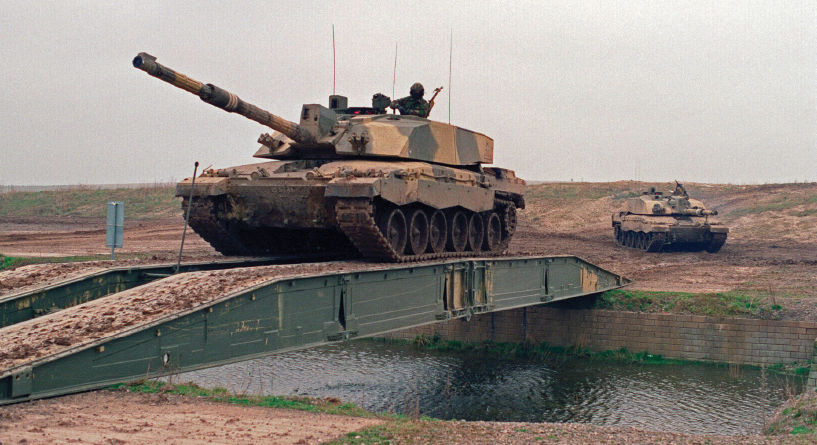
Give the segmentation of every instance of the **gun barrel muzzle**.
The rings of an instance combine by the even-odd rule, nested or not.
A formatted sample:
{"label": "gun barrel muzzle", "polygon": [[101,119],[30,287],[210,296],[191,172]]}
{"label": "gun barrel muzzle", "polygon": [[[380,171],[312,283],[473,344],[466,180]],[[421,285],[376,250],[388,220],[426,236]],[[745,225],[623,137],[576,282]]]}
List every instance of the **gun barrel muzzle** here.
{"label": "gun barrel muzzle", "polygon": [[280,132],[299,143],[315,143],[315,137],[308,131],[296,124],[240,99],[237,95],[211,84],[205,84],[158,63],[156,57],[141,51],[132,61],[134,67],[144,71],[151,75],[172,85],[199,96],[203,101],[227,111],[236,113]]}
{"label": "gun barrel muzzle", "polygon": [[174,70],[160,64],[156,62],[156,57],[141,51],[132,61],[133,66],[148,73],[149,74],[188,92],[199,95],[204,84]]}

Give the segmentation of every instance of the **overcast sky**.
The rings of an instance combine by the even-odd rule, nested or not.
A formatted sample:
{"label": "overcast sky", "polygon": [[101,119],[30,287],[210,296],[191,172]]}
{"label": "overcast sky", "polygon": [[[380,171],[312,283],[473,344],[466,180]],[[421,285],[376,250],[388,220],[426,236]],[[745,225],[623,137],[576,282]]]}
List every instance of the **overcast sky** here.
{"label": "overcast sky", "polygon": [[[326,103],[333,84],[332,29],[335,25],[338,94],[349,95],[350,105],[368,105],[375,91],[392,96],[394,54],[397,43],[396,97],[406,96],[411,83],[421,81],[428,90],[445,85],[431,118],[447,122],[451,92],[451,123],[494,137],[496,165],[513,169],[524,179],[605,181],[627,179],[747,183],[817,181],[817,1],[569,2],[329,2],[153,2],[1,1],[0,94],[4,103],[0,123],[0,185],[159,182],[175,181],[191,174],[194,160],[217,168],[252,163],[258,135],[268,130],[254,122],[223,112],[132,67],[131,60],[141,50],[155,55],[159,62],[199,80],[213,83],[294,122],[303,103]],[[453,34],[452,84],[449,91],[449,38]]]}

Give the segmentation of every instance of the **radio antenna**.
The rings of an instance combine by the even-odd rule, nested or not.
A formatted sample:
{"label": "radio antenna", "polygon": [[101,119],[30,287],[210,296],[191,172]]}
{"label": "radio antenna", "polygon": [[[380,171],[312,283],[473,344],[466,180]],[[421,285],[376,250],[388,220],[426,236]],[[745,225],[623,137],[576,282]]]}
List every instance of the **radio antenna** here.
{"label": "radio antenna", "polygon": [[397,47],[398,43],[396,41],[395,44],[395,53],[394,60],[393,77],[393,81],[392,98],[396,97],[395,96],[396,73],[397,59]]}
{"label": "radio antenna", "polygon": [[453,27],[450,33],[450,40],[449,63],[449,82],[448,86],[449,90],[448,95],[448,123],[451,124],[451,97],[452,93],[451,86],[452,61],[453,47]]}
{"label": "radio antenna", "polygon": [[332,94],[335,95],[336,93],[336,69],[335,46],[335,39],[334,24],[332,24],[332,39],[333,61],[333,89]]}

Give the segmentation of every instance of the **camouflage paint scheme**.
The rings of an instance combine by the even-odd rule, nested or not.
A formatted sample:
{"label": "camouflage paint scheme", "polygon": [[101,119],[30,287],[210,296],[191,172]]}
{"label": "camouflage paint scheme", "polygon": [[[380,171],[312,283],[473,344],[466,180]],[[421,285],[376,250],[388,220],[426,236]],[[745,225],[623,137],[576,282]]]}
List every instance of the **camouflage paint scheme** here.
{"label": "camouflage paint scheme", "polygon": [[[277,130],[259,137],[261,145],[254,156],[272,161],[206,171],[195,180],[190,204],[192,177],[178,183],[176,194],[184,199],[183,207],[192,206],[191,227],[223,254],[262,255],[286,251],[331,251],[356,248],[363,256],[392,261],[417,260],[486,252],[499,253],[506,248],[516,226],[516,208],[524,208],[525,182],[508,169],[481,167],[493,162],[493,139],[481,133],[411,115],[385,114],[386,96],[375,94],[372,108],[328,108],[318,104],[304,104],[298,125],[265,111],[214,85],[201,83],[157,63],[154,57],[141,52],[134,60],[134,66],[177,87],[198,95],[202,100],[230,112],[235,112]],[[331,96],[330,103],[339,101],[346,106],[343,96]]]}
{"label": "camouflage paint scheme", "polygon": [[653,190],[645,192],[640,196],[627,199],[625,210],[612,214],[612,225],[616,242],[619,245],[655,252],[664,249],[687,250],[706,250],[711,253],[717,252],[725,242],[729,229],[711,216],[717,215],[717,211],[707,210],[702,202],[688,197],[681,186],[681,192],[668,195]]}

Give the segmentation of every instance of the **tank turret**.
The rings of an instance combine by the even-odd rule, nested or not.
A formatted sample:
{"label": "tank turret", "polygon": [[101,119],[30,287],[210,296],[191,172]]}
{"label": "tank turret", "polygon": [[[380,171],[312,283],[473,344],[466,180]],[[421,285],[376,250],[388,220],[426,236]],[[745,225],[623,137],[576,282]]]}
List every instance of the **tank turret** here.
{"label": "tank turret", "polygon": [[692,199],[686,196],[672,194],[666,195],[653,189],[642,193],[639,197],[627,200],[626,204],[627,212],[632,214],[649,215],[676,215],[699,216],[712,216],[717,215],[717,211],[707,210],[702,202],[696,199]]}
{"label": "tank turret", "polygon": [[667,194],[651,189],[634,198],[627,199],[624,210],[613,214],[612,222],[616,244],[651,251],[659,251],[663,249],[690,250],[706,250],[710,252],[717,252],[725,242],[729,229],[709,217],[719,214],[714,210],[708,210],[701,201],[689,197],[683,185],[676,181],[675,191]]}
{"label": "tank turret", "polygon": [[485,135],[462,128],[410,115],[405,116],[386,114],[385,109],[390,103],[388,96],[377,93],[372,97],[372,107],[346,107],[346,97],[334,95],[330,97],[330,108],[317,104],[303,104],[298,125],[241,99],[236,95],[212,84],[205,84],[158,63],[153,55],[141,52],[133,60],[134,67],[179,88],[199,96],[203,101],[229,112],[236,113],[275,130],[281,134],[262,134],[257,141],[263,145],[256,153],[255,157],[277,159],[323,159],[356,157],[379,158],[398,158],[452,165],[469,166],[493,162],[493,140]]}
{"label": "tank turret", "polygon": [[205,84],[156,62],[156,57],[140,52],[133,60],[134,67],[197,96],[209,104],[243,116],[275,130],[272,134],[262,134],[257,141],[262,145],[253,156],[267,160],[260,163],[205,171],[194,183],[189,177],[177,185],[176,195],[183,198],[182,207],[191,209],[190,226],[217,250],[228,255],[265,255],[284,253],[353,251],[367,258],[400,261],[470,255],[483,252],[497,254],[505,250],[516,228],[516,208],[523,208],[525,183],[509,170],[481,165],[493,163],[493,140],[482,133],[412,115],[386,114],[391,98],[378,93],[372,97],[372,107],[349,107],[345,96],[330,95],[328,107],[317,104],[304,104],[298,124],[266,111],[213,84]]}

